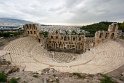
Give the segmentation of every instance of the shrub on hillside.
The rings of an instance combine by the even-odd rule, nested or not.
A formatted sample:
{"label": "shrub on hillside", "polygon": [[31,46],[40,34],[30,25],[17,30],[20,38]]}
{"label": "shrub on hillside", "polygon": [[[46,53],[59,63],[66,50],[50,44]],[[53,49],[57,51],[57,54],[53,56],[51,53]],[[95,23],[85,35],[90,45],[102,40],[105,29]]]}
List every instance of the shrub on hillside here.
{"label": "shrub on hillside", "polygon": [[113,78],[106,76],[108,75],[103,75],[104,78],[100,80],[100,83],[116,83],[111,79]]}
{"label": "shrub on hillside", "polygon": [[73,75],[78,77],[79,79],[83,77],[80,73],[73,73]]}
{"label": "shrub on hillside", "polygon": [[18,83],[17,79],[15,78],[11,78],[10,81],[10,83]]}
{"label": "shrub on hillside", "polygon": [[7,76],[4,72],[0,72],[0,82],[6,82],[7,80]]}

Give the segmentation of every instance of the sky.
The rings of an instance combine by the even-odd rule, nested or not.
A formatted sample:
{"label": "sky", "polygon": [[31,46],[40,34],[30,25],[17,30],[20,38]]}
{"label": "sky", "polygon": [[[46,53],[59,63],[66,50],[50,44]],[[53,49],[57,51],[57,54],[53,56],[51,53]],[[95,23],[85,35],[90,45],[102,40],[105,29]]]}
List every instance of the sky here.
{"label": "sky", "polygon": [[124,20],[124,0],[0,0],[0,18],[13,18],[26,20],[38,23],[45,24],[54,24],[71,25],[84,25],[98,22],[103,21],[112,21],[123,22]]}

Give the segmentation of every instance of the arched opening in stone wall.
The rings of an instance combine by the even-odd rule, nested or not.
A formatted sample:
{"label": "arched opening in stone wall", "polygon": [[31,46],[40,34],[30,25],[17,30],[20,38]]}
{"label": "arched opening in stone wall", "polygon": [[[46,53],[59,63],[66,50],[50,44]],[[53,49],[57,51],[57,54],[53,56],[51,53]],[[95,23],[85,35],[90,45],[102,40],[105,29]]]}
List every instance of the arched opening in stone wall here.
{"label": "arched opening in stone wall", "polygon": [[51,36],[51,39],[53,39],[53,36]]}
{"label": "arched opening in stone wall", "polygon": [[75,37],[73,37],[73,41],[75,41]]}
{"label": "arched opening in stone wall", "polygon": [[114,37],[114,33],[112,33],[110,37],[112,40]]}
{"label": "arched opening in stone wall", "polygon": [[39,42],[42,40],[38,39]]}
{"label": "arched opening in stone wall", "polygon": [[79,37],[79,41],[81,41],[81,37]]}
{"label": "arched opening in stone wall", "polygon": [[105,38],[107,38],[108,37],[108,33],[106,33]]}
{"label": "arched opening in stone wall", "polygon": [[29,30],[28,33],[29,35]]}
{"label": "arched opening in stone wall", "polygon": [[32,31],[30,31],[30,34],[32,34]]}
{"label": "arched opening in stone wall", "polygon": [[56,39],[58,39],[58,36],[56,36]]}
{"label": "arched opening in stone wall", "polygon": [[34,31],[34,34],[36,34],[36,31]]}
{"label": "arched opening in stone wall", "polygon": [[104,33],[100,33],[99,39],[100,38],[101,38],[103,34]]}
{"label": "arched opening in stone wall", "polygon": [[58,34],[58,31],[57,31],[54,33]]}
{"label": "arched opening in stone wall", "polygon": [[113,31],[114,33],[116,29],[116,25],[114,25],[113,27]]}

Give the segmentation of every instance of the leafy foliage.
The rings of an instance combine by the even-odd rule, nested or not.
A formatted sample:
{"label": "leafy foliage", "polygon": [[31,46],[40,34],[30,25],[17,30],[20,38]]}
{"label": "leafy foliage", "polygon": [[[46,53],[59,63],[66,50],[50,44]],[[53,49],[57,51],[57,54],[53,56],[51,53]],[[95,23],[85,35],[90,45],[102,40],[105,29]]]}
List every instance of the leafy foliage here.
{"label": "leafy foliage", "polygon": [[119,29],[123,31],[124,33],[124,21],[123,23],[119,23]]}
{"label": "leafy foliage", "polygon": [[0,37],[7,37],[16,36],[20,34],[21,33],[15,32],[0,32]]}
{"label": "leafy foliage", "polygon": [[77,34],[75,30],[74,29],[71,33],[72,35],[76,35]]}
{"label": "leafy foliage", "polygon": [[103,75],[104,78],[100,80],[101,82],[102,83],[115,83],[111,78],[111,77],[106,76],[108,75]]}
{"label": "leafy foliage", "polygon": [[10,81],[10,83],[18,83],[17,79],[15,78],[11,78]]}
{"label": "leafy foliage", "polygon": [[[84,30],[90,32],[90,34],[86,34],[86,36],[94,36],[96,31],[100,31],[98,30],[102,31],[103,30],[107,31],[108,30],[108,26],[114,22],[106,22],[102,21],[104,22],[95,23],[90,25],[83,26],[79,29]],[[118,23],[119,27],[119,31],[120,30],[124,31],[124,22],[122,23]]]}
{"label": "leafy foliage", "polygon": [[50,34],[46,31],[42,32],[41,35],[42,33],[44,37],[48,37],[48,34]]}
{"label": "leafy foliage", "polygon": [[0,82],[6,82],[7,80],[7,76],[4,72],[0,72]]}
{"label": "leafy foliage", "polygon": [[74,73],[72,74],[78,77],[78,78],[82,78],[82,75],[79,73]]}
{"label": "leafy foliage", "polygon": [[84,26],[80,29],[82,29],[86,31],[91,32],[89,33],[93,36],[94,35],[96,31],[103,30],[107,30],[109,25],[113,22],[100,22],[98,23],[93,24],[85,26]]}

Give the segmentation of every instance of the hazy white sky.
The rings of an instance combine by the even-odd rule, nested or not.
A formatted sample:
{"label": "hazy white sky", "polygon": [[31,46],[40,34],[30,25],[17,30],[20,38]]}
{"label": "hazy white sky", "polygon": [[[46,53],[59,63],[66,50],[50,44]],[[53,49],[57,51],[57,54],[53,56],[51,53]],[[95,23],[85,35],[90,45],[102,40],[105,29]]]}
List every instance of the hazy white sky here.
{"label": "hazy white sky", "polygon": [[0,0],[0,18],[7,17],[11,18],[15,18],[27,20],[40,23],[43,24],[72,24],[74,25],[87,24],[102,21],[124,21],[124,0]]}

